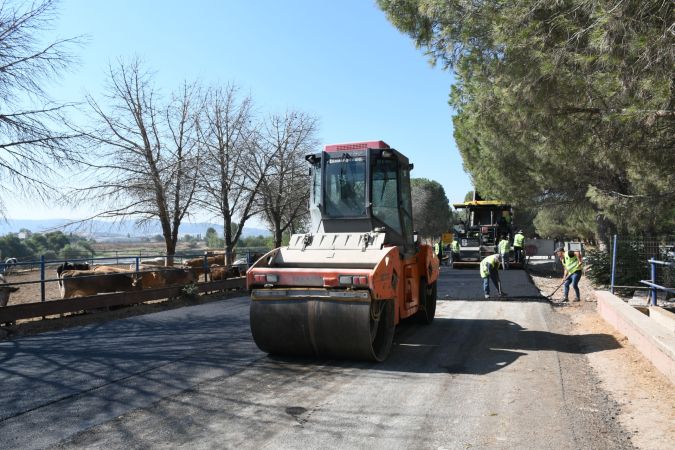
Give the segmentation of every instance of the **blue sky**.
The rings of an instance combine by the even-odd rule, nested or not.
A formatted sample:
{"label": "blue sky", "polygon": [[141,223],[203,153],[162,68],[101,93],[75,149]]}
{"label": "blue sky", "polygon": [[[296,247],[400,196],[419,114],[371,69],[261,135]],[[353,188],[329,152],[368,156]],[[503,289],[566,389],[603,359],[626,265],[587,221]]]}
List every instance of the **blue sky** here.
{"label": "blue sky", "polygon": [[[80,62],[59,82],[50,87],[51,95],[57,100],[76,101],[89,92],[95,96],[104,88],[108,63],[119,58],[141,57],[148,68],[155,72],[157,85],[167,94],[184,80],[198,80],[206,84],[234,82],[251,94],[260,112],[281,112],[288,108],[301,110],[320,118],[320,142],[329,143],[382,139],[408,156],[415,165],[413,176],[434,179],[443,185],[451,202],[461,201],[471,186],[452,136],[451,111],[447,101],[453,74],[431,66],[421,51],[415,48],[410,38],[401,34],[389,23],[372,0],[311,0],[141,1],[63,0],[59,8],[59,16],[50,35],[62,37],[85,35],[85,44],[76,50]],[[85,216],[89,212],[39,208],[28,202],[9,199],[7,215],[11,218],[73,218]]]}

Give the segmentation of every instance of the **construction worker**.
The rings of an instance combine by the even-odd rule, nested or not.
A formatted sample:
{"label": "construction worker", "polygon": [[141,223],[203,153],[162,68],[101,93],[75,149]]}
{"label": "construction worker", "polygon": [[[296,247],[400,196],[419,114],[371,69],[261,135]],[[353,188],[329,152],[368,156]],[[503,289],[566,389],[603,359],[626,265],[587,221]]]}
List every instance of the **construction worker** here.
{"label": "construction worker", "polygon": [[571,251],[565,252],[563,247],[559,247],[555,252],[558,257],[559,257],[564,269],[563,280],[563,297],[562,302],[568,302],[569,285],[572,285],[576,295],[576,302],[580,301],[580,292],[578,286],[583,270],[583,264],[581,252],[573,252]]}
{"label": "construction worker", "polygon": [[498,253],[500,254],[504,270],[508,270],[508,266],[509,254],[510,248],[509,241],[506,235],[502,235],[501,239],[498,244]]}
{"label": "construction worker", "polygon": [[525,237],[522,230],[518,230],[514,237],[513,244],[514,254],[516,263],[523,263],[523,250]]}
{"label": "construction worker", "polygon": [[459,261],[460,259],[460,245],[458,241],[453,237],[453,240],[451,244],[451,261]]}
{"label": "construction worker", "polygon": [[501,260],[501,256],[498,254],[492,254],[483,259],[480,264],[480,275],[483,280],[484,295],[486,299],[490,297],[490,288],[489,281],[491,280],[497,288],[500,297],[506,295],[502,290],[499,275],[499,268]]}

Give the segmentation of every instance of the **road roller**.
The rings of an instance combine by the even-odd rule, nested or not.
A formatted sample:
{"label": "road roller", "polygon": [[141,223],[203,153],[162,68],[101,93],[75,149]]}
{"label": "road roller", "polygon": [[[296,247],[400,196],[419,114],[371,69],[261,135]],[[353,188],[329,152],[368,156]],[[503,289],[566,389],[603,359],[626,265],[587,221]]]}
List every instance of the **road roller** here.
{"label": "road roller", "polygon": [[405,156],[382,141],[371,141],[326,146],[322,152],[306,156],[311,175],[310,213],[311,219],[310,233],[292,234],[288,246],[274,249],[255,262],[247,272],[247,285],[251,295],[250,324],[253,338],[258,347],[269,354],[383,361],[390,354],[396,326],[405,318],[429,325],[435,316],[439,262],[430,245],[419,243],[413,228],[410,174],[413,166]]}

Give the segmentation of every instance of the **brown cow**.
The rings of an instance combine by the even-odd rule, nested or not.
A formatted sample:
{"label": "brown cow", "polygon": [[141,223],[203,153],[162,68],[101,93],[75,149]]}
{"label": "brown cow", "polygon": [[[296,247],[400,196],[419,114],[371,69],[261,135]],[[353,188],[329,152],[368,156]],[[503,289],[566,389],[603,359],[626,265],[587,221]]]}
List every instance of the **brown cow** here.
{"label": "brown cow", "polygon": [[161,288],[173,285],[184,285],[196,282],[198,278],[198,274],[192,269],[187,269],[168,268],[164,269],[139,272],[137,284],[143,289]]}
{"label": "brown cow", "polygon": [[217,265],[210,268],[210,275],[211,281],[223,280],[226,279],[240,276],[240,272],[238,267],[234,266],[229,268]]}
{"label": "brown cow", "polygon": [[0,274],[0,307],[3,307],[7,305],[9,300],[10,294],[19,290],[18,287],[11,286],[7,286],[7,282],[2,274]]}
{"label": "brown cow", "polygon": [[[204,257],[195,258],[184,261],[183,264],[185,266],[195,273],[198,277],[205,273],[204,264]],[[219,254],[214,256],[207,256],[206,260],[209,268],[213,266],[224,266],[225,254]]]}
{"label": "brown cow", "polygon": [[116,267],[112,266],[98,265],[97,266],[93,266],[91,270],[97,273],[131,273],[135,271],[131,269],[129,269]]}
{"label": "brown cow", "polygon": [[89,270],[71,270],[62,272],[60,279],[60,292],[62,298],[68,298],[95,295],[101,293],[132,291],[140,289],[136,284],[135,274],[130,272],[126,273],[109,272],[105,272]]}
{"label": "brown cow", "polygon": [[[198,269],[202,269],[203,274],[204,261],[204,257],[199,258],[195,258],[184,261],[183,265],[193,268]],[[207,256],[206,259],[209,267],[213,265],[224,265],[225,258],[225,254],[220,254],[213,256]]]}

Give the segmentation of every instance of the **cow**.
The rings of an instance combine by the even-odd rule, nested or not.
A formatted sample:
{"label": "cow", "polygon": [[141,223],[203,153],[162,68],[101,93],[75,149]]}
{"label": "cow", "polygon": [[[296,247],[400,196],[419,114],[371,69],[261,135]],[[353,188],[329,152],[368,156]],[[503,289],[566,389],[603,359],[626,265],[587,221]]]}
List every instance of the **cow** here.
{"label": "cow", "polygon": [[95,295],[100,293],[121,292],[138,290],[141,288],[137,286],[135,273],[129,272],[125,273],[111,272],[97,272],[93,270],[68,270],[62,272],[59,283],[61,298],[69,298]]}
{"label": "cow", "polygon": [[222,266],[216,265],[210,268],[210,275],[211,281],[223,280],[229,278],[240,277],[240,271],[238,267],[234,266],[228,268]]}
{"label": "cow", "polygon": [[97,266],[93,266],[92,271],[98,273],[133,273],[134,271],[135,270],[129,269],[116,267],[112,266],[98,265]]}
{"label": "cow", "polygon": [[1,273],[0,275],[0,307],[3,307],[7,305],[9,300],[10,294],[19,290],[19,287],[11,286],[7,285],[7,281]]}
{"label": "cow", "polygon": [[[184,261],[183,265],[192,270],[198,277],[206,272],[204,266],[204,257],[195,258]],[[225,253],[208,256],[205,258],[209,268],[213,266],[224,266],[225,262]]]}
{"label": "cow", "polygon": [[197,281],[199,275],[193,270],[189,269],[168,268],[157,270],[139,272],[137,283],[143,289],[161,288],[173,285],[184,285],[194,283]]}
{"label": "cow", "polygon": [[[184,261],[183,265],[186,266],[197,269],[201,269],[203,274],[204,261],[204,257],[195,258]],[[219,265],[223,266],[225,263],[225,254],[219,254],[212,256],[207,256],[206,260],[209,267],[213,265]]]}
{"label": "cow", "polygon": [[13,257],[9,257],[5,259],[4,263],[0,264],[1,267],[0,274],[10,274],[14,272],[16,267],[18,263],[18,259]]}
{"label": "cow", "polygon": [[60,290],[62,286],[61,276],[64,271],[73,270],[90,270],[90,267],[88,263],[70,263],[66,261],[64,263],[58,266],[56,270],[59,288]]}
{"label": "cow", "polygon": [[[159,257],[155,258],[142,260],[138,263],[141,269],[151,267],[160,267],[165,266],[167,261],[165,257]],[[130,266],[130,270],[135,270],[137,265],[133,262]]]}
{"label": "cow", "polygon": [[70,263],[66,261],[62,264],[58,266],[56,270],[57,274],[57,277],[60,277],[63,271],[70,270],[90,270],[90,267],[88,263]]}

